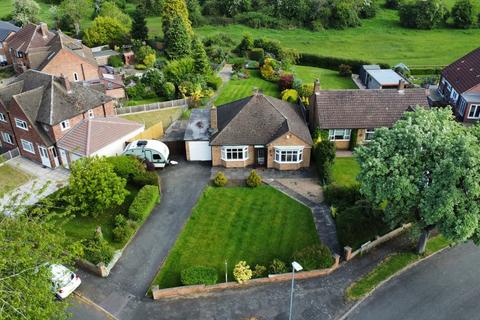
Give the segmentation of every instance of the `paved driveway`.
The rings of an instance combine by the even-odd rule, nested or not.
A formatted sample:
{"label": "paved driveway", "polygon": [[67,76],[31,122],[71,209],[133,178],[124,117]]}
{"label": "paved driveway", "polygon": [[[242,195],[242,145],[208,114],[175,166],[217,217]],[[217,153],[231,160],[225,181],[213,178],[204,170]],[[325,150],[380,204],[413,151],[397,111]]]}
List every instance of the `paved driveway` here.
{"label": "paved driveway", "polygon": [[162,179],[162,199],[160,205],[156,207],[150,216],[127,248],[107,279],[100,278],[83,271],[79,270],[83,282],[79,292],[95,302],[116,316],[121,314],[130,307],[131,302],[144,297],[153,279],[189,216],[192,209],[210,177],[210,166],[201,164],[189,162],[181,162],[177,166],[169,167],[159,173]]}
{"label": "paved driveway", "polygon": [[440,320],[480,319],[480,307],[478,301],[480,294],[480,277],[477,269],[480,264],[480,249],[472,244],[468,243],[446,250],[410,269],[399,276],[388,282],[362,303],[347,319],[352,320],[378,320],[382,319],[397,320],[427,320],[431,319]]}

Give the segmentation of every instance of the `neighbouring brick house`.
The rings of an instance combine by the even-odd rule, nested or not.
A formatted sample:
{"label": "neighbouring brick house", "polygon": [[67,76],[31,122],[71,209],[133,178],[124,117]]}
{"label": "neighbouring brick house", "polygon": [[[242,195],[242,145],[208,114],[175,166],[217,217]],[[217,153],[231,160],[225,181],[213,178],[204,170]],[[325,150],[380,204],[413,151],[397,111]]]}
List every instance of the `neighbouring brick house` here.
{"label": "neighbouring brick house", "polygon": [[389,128],[402,117],[406,111],[413,111],[416,106],[428,106],[427,91],[422,88],[415,88],[407,89],[403,88],[404,83],[400,81],[398,90],[389,89],[351,90],[321,90],[319,81],[317,80],[314,87],[314,95],[310,98],[309,117],[309,123],[312,131],[317,128],[328,131],[328,136],[330,140],[335,142],[337,149],[344,150],[349,148],[353,130],[356,130],[357,136],[356,144],[367,142],[373,137],[375,129],[383,127]]}
{"label": "neighbouring brick house", "polygon": [[296,170],[310,165],[311,148],[313,143],[306,122],[299,106],[271,97],[257,93],[255,95],[208,110],[194,110],[185,133],[187,160],[211,160],[213,166],[222,166],[228,168],[238,168],[250,166],[256,166],[286,170]]}
{"label": "neighbouring brick house", "polygon": [[6,51],[5,50],[6,40],[18,31],[20,28],[16,26],[11,23],[4,21],[0,21],[0,64],[7,62],[8,63]]}
{"label": "neighbouring brick house", "polygon": [[58,153],[57,142],[85,119],[109,117],[116,115],[112,98],[81,83],[70,82],[64,77],[56,77],[39,71],[27,70],[15,79],[13,83],[0,89],[0,133],[3,145],[8,149],[18,147],[22,156],[51,168],[57,167],[66,156]]}
{"label": "neighbouring brick house", "polygon": [[443,69],[438,89],[438,92],[443,99],[443,104],[452,106],[453,111],[458,120],[464,122],[477,122],[480,118],[480,48],[478,48],[459,59]]}

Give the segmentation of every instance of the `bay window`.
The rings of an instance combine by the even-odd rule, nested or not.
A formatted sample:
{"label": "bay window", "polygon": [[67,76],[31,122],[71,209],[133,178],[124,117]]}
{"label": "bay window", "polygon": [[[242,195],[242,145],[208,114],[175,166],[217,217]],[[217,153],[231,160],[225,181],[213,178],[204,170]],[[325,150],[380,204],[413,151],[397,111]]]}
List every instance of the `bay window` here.
{"label": "bay window", "polygon": [[229,161],[246,160],[248,159],[248,146],[225,146],[221,148],[221,159],[225,161]]}
{"label": "bay window", "polygon": [[302,146],[298,146],[296,147],[275,147],[275,162],[280,163],[298,163],[302,161],[303,159],[303,148]]}
{"label": "bay window", "polygon": [[330,129],[329,132],[329,140],[333,141],[346,140],[350,140],[351,130],[352,129]]}

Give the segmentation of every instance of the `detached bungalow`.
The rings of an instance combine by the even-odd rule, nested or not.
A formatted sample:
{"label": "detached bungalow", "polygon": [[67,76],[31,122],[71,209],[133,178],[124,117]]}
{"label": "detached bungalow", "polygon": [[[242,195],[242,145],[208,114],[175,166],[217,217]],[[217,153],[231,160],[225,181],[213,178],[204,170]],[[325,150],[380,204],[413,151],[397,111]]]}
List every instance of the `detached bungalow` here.
{"label": "detached bungalow", "polygon": [[238,168],[250,166],[273,168],[280,170],[296,170],[310,165],[310,156],[313,143],[300,106],[258,93],[252,96],[208,110],[194,110],[186,130],[185,137],[187,160],[197,160],[212,161],[212,166],[222,166],[228,168]]}

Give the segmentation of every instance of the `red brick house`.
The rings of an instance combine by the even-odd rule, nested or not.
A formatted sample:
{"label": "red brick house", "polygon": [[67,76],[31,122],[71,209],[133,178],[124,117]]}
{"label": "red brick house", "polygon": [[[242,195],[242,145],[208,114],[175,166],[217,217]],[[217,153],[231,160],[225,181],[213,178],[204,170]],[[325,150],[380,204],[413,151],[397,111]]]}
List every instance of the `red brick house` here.
{"label": "red brick house", "polygon": [[20,28],[16,26],[11,23],[4,21],[0,21],[0,64],[8,62],[7,61],[7,56],[5,48],[6,42],[7,39],[15,34]]}
{"label": "red brick house", "polygon": [[42,164],[47,167],[55,168],[61,164],[61,157],[58,153],[57,142],[85,119],[108,117],[115,115],[114,103],[112,98],[92,88],[81,83],[70,82],[66,77],[57,77],[33,70],[28,70],[23,73],[11,84],[0,89],[0,133],[3,146],[8,150],[18,146],[21,155],[31,160]]}

